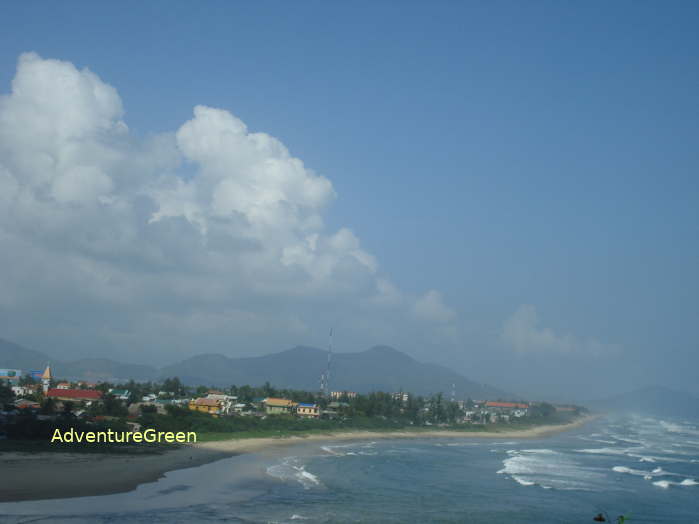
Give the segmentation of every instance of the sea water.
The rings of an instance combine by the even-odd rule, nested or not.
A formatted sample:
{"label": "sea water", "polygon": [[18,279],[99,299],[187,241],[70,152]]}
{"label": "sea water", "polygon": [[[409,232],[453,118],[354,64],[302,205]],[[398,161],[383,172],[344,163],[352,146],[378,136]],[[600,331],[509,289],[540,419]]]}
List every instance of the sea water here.
{"label": "sea water", "polygon": [[543,439],[530,440],[455,438],[384,440],[335,443],[309,442],[266,453],[242,455],[194,468],[171,472],[159,481],[143,485],[129,493],[93,497],[0,504],[1,522],[101,523],[181,523],[214,522],[251,523],[438,523],[588,523],[601,511],[615,519],[620,513],[631,517],[631,522],[676,523],[699,523],[699,423],[633,416],[599,419],[579,429]]}

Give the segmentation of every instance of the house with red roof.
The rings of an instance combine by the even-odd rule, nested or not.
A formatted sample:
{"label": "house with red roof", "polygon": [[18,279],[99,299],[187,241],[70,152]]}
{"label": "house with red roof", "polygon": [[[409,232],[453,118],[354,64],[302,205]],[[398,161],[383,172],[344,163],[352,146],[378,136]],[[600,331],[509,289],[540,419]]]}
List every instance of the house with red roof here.
{"label": "house with red roof", "polygon": [[45,397],[60,401],[85,402],[102,401],[102,392],[94,390],[68,389],[62,389],[55,388],[47,390]]}
{"label": "house with red roof", "polygon": [[494,415],[502,417],[506,419],[510,416],[516,417],[518,418],[527,415],[529,410],[529,405],[525,403],[494,401],[486,401],[484,405],[484,409],[493,416]]}

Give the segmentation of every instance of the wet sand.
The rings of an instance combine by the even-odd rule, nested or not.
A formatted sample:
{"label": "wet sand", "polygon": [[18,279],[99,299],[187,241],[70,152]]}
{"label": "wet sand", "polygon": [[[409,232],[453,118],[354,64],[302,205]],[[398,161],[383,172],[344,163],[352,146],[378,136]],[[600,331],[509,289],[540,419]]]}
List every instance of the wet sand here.
{"label": "wet sand", "polygon": [[141,484],[156,481],[170,471],[197,466],[242,453],[256,453],[276,450],[286,446],[307,442],[390,439],[407,438],[443,438],[516,439],[541,438],[582,426],[596,417],[585,417],[568,424],[539,426],[523,430],[489,431],[424,430],[416,431],[352,431],[277,438],[258,438],[236,439],[190,444],[158,454],[138,454],[64,453],[52,452],[32,453],[10,452],[0,453],[0,470],[3,480],[0,484],[0,502],[92,496],[131,491]]}

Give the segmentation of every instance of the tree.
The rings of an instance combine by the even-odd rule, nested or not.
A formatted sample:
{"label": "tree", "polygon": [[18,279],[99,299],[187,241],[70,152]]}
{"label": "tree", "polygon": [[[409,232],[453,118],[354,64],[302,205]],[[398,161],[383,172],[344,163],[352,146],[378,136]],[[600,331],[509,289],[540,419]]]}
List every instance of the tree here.
{"label": "tree", "polygon": [[164,391],[173,393],[176,397],[183,396],[185,388],[178,377],[173,378],[166,378],[163,383],[163,389]]}
{"label": "tree", "polygon": [[0,408],[6,404],[10,404],[14,399],[14,394],[10,386],[4,380],[0,382]]}
{"label": "tree", "polygon": [[45,398],[41,404],[40,412],[43,414],[51,414],[54,412],[55,408],[55,401],[53,398],[47,397],[49,398]]}
{"label": "tree", "polygon": [[533,407],[533,413],[535,416],[548,417],[554,414],[556,410],[554,406],[546,402],[542,402],[537,405]]}
{"label": "tree", "polygon": [[20,377],[18,385],[22,386],[33,385],[38,382],[32,377],[33,376],[27,374]]}

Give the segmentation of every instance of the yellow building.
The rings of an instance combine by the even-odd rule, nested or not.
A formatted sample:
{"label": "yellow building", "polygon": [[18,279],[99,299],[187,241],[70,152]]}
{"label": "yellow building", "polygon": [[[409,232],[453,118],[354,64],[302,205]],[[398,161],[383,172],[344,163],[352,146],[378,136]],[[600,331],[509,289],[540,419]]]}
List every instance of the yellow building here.
{"label": "yellow building", "polygon": [[304,417],[314,418],[318,418],[320,415],[320,411],[319,406],[315,404],[303,403],[299,403],[296,410],[297,415]]}
{"label": "yellow building", "polygon": [[221,413],[221,404],[219,400],[206,398],[199,398],[189,401],[189,409],[192,410],[206,413],[218,417]]}
{"label": "yellow building", "polygon": [[265,398],[264,402],[265,410],[267,414],[288,414],[293,413],[296,403],[292,401],[287,399],[277,398],[270,398]]}

